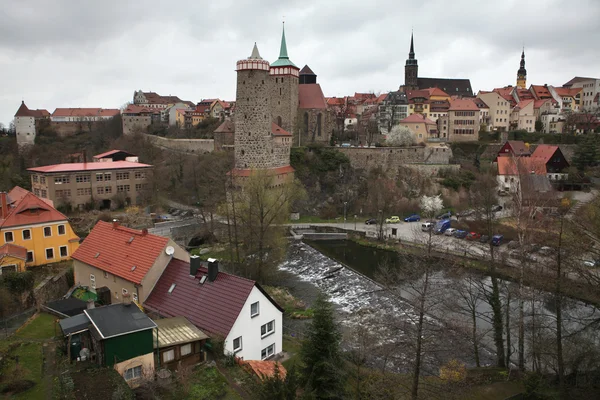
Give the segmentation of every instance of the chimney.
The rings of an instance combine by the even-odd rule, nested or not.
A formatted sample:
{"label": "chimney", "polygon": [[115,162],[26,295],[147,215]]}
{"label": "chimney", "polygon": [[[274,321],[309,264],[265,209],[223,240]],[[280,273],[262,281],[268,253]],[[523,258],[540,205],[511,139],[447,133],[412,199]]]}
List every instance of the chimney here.
{"label": "chimney", "polygon": [[118,220],[117,219],[113,219],[112,223],[113,225],[113,229],[117,229],[119,226],[120,225]]}
{"label": "chimney", "polygon": [[87,302],[86,307],[88,310],[93,309],[95,308],[95,304],[93,299],[88,299]]}
{"label": "chimney", "polygon": [[191,276],[195,276],[201,264],[201,261],[199,256],[197,255],[193,255],[191,256],[190,257],[190,274]]}
{"label": "chimney", "polygon": [[5,192],[0,192],[0,208],[1,206],[0,213],[0,219],[5,219],[8,215],[8,206],[7,193]]}
{"label": "chimney", "polygon": [[141,232],[142,236],[146,236],[148,234],[148,230],[147,228],[143,228]]}
{"label": "chimney", "polygon": [[126,306],[130,306],[131,304],[131,297],[129,293],[125,293],[122,295],[123,301],[123,305]]}
{"label": "chimney", "polygon": [[219,271],[218,264],[218,260],[213,258],[209,258],[208,261],[208,280],[213,283],[216,279],[218,275]]}
{"label": "chimney", "polygon": [[82,153],[83,162],[84,164],[87,163],[87,150],[84,149]]}

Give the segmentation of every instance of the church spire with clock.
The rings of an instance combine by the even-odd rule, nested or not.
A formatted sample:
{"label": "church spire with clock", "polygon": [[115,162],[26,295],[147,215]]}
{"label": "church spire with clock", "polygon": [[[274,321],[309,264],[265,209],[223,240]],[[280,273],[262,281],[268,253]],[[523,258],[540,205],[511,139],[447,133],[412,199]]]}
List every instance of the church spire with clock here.
{"label": "church spire with clock", "polygon": [[405,68],[405,81],[404,85],[406,90],[417,89],[418,87],[417,78],[418,80],[418,62],[416,58],[415,58],[413,34],[411,32],[411,41],[410,46],[409,57],[406,61]]}
{"label": "church spire with clock", "polygon": [[527,72],[525,68],[525,60],[524,47],[521,55],[520,68],[518,69],[517,76],[517,85],[516,83],[517,88],[522,89],[526,89],[526,82]]}

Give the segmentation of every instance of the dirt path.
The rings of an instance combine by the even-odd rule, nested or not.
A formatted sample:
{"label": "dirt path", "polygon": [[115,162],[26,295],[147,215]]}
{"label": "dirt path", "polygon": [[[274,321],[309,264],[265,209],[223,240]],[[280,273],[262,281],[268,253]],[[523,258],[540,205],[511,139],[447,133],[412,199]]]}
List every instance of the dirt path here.
{"label": "dirt path", "polygon": [[56,372],[57,367],[56,364],[56,353],[57,341],[45,341],[42,346],[43,346],[43,383],[45,388],[44,391],[46,395],[46,400],[53,400],[53,393],[54,379]]}
{"label": "dirt path", "polygon": [[247,400],[252,400],[252,397],[238,384],[225,372],[224,368],[217,363],[216,364],[216,368],[219,372],[227,381],[230,387],[232,387],[238,394],[242,399]]}

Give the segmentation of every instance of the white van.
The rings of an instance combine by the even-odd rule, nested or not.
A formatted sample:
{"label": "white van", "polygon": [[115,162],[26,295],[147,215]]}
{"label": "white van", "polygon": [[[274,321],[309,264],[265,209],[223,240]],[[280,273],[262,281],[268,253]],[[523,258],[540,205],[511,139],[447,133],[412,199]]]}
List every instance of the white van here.
{"label": "white van", "polygon": [[427,232],[431,230],[433,227],[433,223],[429,222],[425,222],[421,224],[421,228],[423,232]]}

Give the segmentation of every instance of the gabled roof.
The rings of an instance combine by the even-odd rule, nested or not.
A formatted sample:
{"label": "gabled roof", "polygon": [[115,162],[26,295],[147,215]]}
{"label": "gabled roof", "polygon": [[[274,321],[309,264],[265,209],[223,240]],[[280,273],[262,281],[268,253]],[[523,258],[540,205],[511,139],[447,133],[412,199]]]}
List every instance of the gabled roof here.
{"label": "gabled roof", "polygon": [[175,316],[177,317],[159,319],[154,321],[156,323],[157,327],[156,331],[158,339],[154,341],[154,349],[158,347],[163,348],[169,346],[179,345],[201,340],[208,339],[207,335],[190,322],[184,316]]}
{"label": "gabled roof", "polygon": [[327,98],[326,101],[328,106],[344,106],[346,102],[346,98],[344,97],[339,97],[341,98],[335,97],[329,97],[331,98]]}
{"label": "gabled roof", "polygon": [[419,77],[417,80],[417,86],[420,88],[440,88],[445,92],[451,95],[457,95],[469,97],[473,97],[472,87],[469,79],[439,78],[423,78]]}
{"label": "gabled roof", "polygon": [[527,99],[525,100],[521,100],[516,106],[516,108],[520,109],[524,109],[525,108],[529,105],[535,100],[532,99]]}
{"label": "gabled roof", "polygon": [[99,154],[93,156],[94,159],[108,158],[110,156],[119,153],[124,153],[128,156],[135,156],[135,154],[127,152],[122,150],[121,150],[116,149],[112,150]]}
{"label": "gabled roof", "polygon": [[85,315],[88,317],[93,326],[103,339],[107,339],[118,336],[156,328],[156,324],[133,303],[126,305],[122,303],[115,304],[84,310]]}
{"label": "gabled roof", "polygon": [[479,111],[479,107],[475,104],[473,100],[469,98],[451,98],[449,111]]}
{"label": "gabled roof", "polygon": [[536,99],[551,98],[552,98],[552,96],[547,86],[543,85],[531,85],[530,88],[530,92],[533,93],[533,94]]}
{"label": "gabled roof", "polygon": [[416,98],[424,98],[428,100],[430,96],[430,92],[427,90],[411,90],[413,91],[408,91],[407,96],[408,100],[410,101]]}
{"label": "gabled roof", "polygon": [[581,77],[574,77],[563,85],[563,87],[571,87],[573,84],[585,81],[594,80],[597,78]]}
{"label": "gabled roof", "polygon": [[407,117],[400,121],[400,123],[421,123],[435,125],[437,124],[433,121],[420,114],[411,114],[411,115]]}
{"label": "gabled roof", "polygon": [[89,108],[56,108],[54,112],[52,113],[52,117],[94,117],[98,116],[105,117],[113,117],[120,114],[120,110],[116,109]]}
{"label": "gabled roof", "polygon": [[216,129],[215,129],[214,133],[234,133],[235,129],[234,122],[230,120],[226,120]]}
{"label": "gabled roof", "polygon": [[25,104],[23,100],[22,103],[17,111],[14,116],[17,117],[32,117],[35,115],[33,115]]}
{"label": "gabled roof", "polygon": [[[214,282],[207,280],[201,285],[199,279],[208,274],[207,267],[201,266],[195,276],[190,276],[190,264],[174,258],[167,266],[144,304],[145,308],[159,313],[164,316],[184,316],[198,328],[210,334],[227,336],[232,328],[252,290],[256,286],[278,309],[282,310],[262,289],[256,282],[240,277],[222,272],[219,272]],[[170,294],[169,290],[173,284],[175,285]]]}
{"label": "gabled roof", "polygon": [[327,104],[321,88],[319,84],[316,84],[303,84],[298,86],[299,102],[298,109],[327,109]]}
{"label": "gabled roof", "polygon": [[158,257],[165,249],[168,243],[168,238],[154,235],[115,224],[102,221],[98,221],[90,233],[73,254],[72,258],[102,270],[113,274],[133,283],[140,284]]}
{"label": "gabled roof", "polygon": [[536,148],[530,157],[542,160],[546,164],[553,156],[559,148],[557,145],[539,144]]}
{"label": "gabled roof", "polygon": [[440,89],[436,87],[432,88],[424,89],[427,90],[429,92],[430,96],[435,96],[450,97],[447,93]]}
{"label": "gabled roof", "polygon": [[553,103],[557,102],[553,99],[541,99],[539,100],[535,100],[534,103],[534,109],[538,109],[543,106],[546,102]]}
{"label": "gabled roof", "polygon": [[300,70],[299,75],[316,75],[310,68],[308,65],[306,65]]}
{"label": "gabled roof", "polygon": [[22,260],[26,260],[27,256],[27,248],[10,243],[6,243],[0,247],[0,261],[5,257],[9,256],[11,257],[18,258]]}
{"label": "gabled roof", "polygon": [[544,162],[539,159],[536,159],[532,157],[498,157],[497,161],[498,167],[498,175],[527,175],[531,174],[536,175],[546,175],[546,166]]}
{"label": "gabled roof", "polygon": [[273,122],[272,121],[271,132],[273,136],[292,136],[292,134],[288,132]]}
{"label": "gabled roof", "polygon": [[132,104],[130,104],[124,109],[122,113],[125,114],[155,114],[160,113],[160,110],[155,108],[148,107]]}
{"label": "gabled roof", "polygon": [[473,102],[477,105],[479,109],[488,108],[490,107],[480,98],[472,98]]}
{"label": "gabled roof", "polygon": [[[504,143],[509,145],[512,151],[513,152],[508,155],[513,155],[517,157],[525,156],[529,156],[530,155],[530,151],[523,141],[506,141],[508,142]],[[508,153],[501,153],[498,155],[505,155]]]}
{"label": "gabled roof", "polygon": [[579,93],[583,91],[583,88],[573,88],[555,87],[554,89],[557,94],[558,95],[562,97],[574,97]]}
{"label": "gabled roof", "polygon": [[85,163],[71,163],[57,164],[32,168],[28,168],[28,171],[44,173],[62,173],[84,171],[112,170],[119,169],[149,168],[153,166],[141,163],[125,161],[115,161],[108,163],[105,162],[101,163],[97,162]]}
{"label": "gabled roof", "polygon": [[[32,192],[28,192],[18,200],[14,200],[8,207],[8,214],[5,219],[0,219],[0,228],[16,226],[28,225],[62,221],[68,221],[68,218],[42,199],[36,196]],[[8,197],[11,197],[10,192]],[[20,188],[18,189],[25,190]]]}
{"label": "gabled roof", "polygon": [[507,86],[507,87],[493,89],[493,91],[509,102],[514,103],[514,99],[512,95],[512,93],[515,88],[511,86]]}

